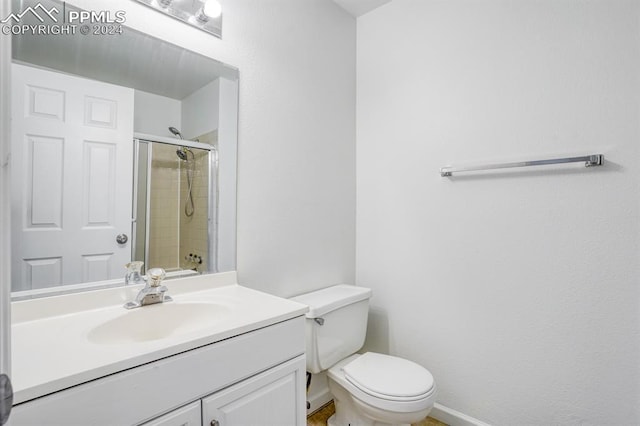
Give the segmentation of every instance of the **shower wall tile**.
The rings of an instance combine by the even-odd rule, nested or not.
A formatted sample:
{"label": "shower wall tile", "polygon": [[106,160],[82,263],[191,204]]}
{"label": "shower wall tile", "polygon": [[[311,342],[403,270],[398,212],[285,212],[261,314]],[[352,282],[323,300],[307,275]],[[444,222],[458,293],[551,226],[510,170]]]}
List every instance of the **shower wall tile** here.
{"label": "shower wall tile", "polygon": [[[202,257],[203,263],[197,266],[199,271],[203,271],[208,270],[209,266],[207,261],[208,255],[208,207],[209,199],[208,194],[209,190],[208,179],[208,154],[206,151],[194,149],[195,157],[195,170],[193,173],[192,192],[195,208],[193,216],[187,217],[181,213],[180,222],[180,258],[181,264],[184,269],[192,269],[195,265],[184,258],[189,254],[192,253]],[[188,192],[188,185],[186,173],[186,168],[183,167],[181,178],[181,186],[180,209],[183,213]]]}
{"label": "shower wall tile", "polygon": [[153,147],[151,174],[150,218],[149,253],[148,267],[161,267],[169,271],[179,269],[179,242],[180,238],[179,219],[180,161],[176,156],[174,147],[157,144]]}

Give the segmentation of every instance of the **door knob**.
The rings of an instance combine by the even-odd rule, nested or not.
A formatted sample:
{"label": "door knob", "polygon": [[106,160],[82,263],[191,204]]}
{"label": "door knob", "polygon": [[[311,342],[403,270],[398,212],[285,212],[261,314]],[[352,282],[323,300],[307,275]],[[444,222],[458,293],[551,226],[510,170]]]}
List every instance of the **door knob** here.
{"label": "door knob", "polygon": [[128,240],[128,236],[125,234],[120,234],[116,236],[116,242],[119,244],[126,244]]}

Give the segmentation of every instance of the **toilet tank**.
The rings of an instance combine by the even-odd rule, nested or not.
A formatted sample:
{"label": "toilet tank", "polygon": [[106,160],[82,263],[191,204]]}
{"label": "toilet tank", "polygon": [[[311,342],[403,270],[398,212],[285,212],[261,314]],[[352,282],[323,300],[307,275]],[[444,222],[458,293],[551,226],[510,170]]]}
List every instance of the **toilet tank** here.
{"label": "toilet tank", "polygon": [[367,325],[369,299],[371,295],[371,289],[350,285],[341,284],[295,297],[291,299],[309,306],[309,311],[306,315],[306,353],[307,371],[315,374],[328,369],[339,361],[356,352],[363,346],[365,338]]}

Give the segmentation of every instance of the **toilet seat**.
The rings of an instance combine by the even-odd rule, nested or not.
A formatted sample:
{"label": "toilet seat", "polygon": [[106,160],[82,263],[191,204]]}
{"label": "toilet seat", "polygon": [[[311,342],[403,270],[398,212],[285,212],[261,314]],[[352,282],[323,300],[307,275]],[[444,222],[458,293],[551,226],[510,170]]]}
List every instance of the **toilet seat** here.
{"label": "toilet seat", "polygon": [[[328,370],[328,377],[343,387],[353,396],[355,401],[360,401],[373,407],[391,412],[402,413],[417,412],[433,405],[433,401],[435,397],[435,384],[431,375],[426,369],[407,360],[376,353],[368,353],[363,362],[354,364],[350,369],[349,365],[366,355],[353,355],[340,362]],[[374,379],[368,380],[374,371],[378,374],[389,365],[387,361],[395,363],[398,359],[402,362],[406,362],[417,366],[421,370],[416,370],[410,367],[405,370],[406,364],[402,365],[400,371],[413,371],[421,375],[425,372],[428,374],[427,379],[424,385],[418,386],[411,382],[413,386],[403,391],[396,385],[384,390],[377,385]],[[411,389],[427,390],[423,394],[409,395],[415,391]],[[389,383],[385,379],[381,379],[379,383]],[[347,377],[346,371],[350,371],[350,378]],[[395,360],[389,360],[385,357],[395,358]],[[410,396],[398,396],[398,394]],[[410,380],[403,376],[405,380]]]}
{"label": "toilet seat", "polygon": [[395,401],[413,401],[423,399],[433,391],[434,379],[430,372],[420,365],[405,359],[393,356],[368,352],[358,357],[343,367],[345,378],[355,386],[364,392],[375,397]]}

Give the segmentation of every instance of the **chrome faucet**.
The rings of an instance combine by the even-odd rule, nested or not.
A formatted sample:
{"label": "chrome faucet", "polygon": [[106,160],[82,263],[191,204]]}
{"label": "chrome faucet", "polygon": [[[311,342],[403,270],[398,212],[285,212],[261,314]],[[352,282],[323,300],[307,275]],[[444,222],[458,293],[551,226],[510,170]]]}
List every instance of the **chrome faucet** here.
{"label": "chrome faucet", "polygon": [[133,309],[147,305],[161,303],[174,300],[170,296],[166,295],[167,287],[161,284],[166,275],[164,269],[160,268],[154,268],[147,271],[148,278],[145,286],[138,294],[135,299],[135,300],[125,303],[124,307],[127,309]]}

